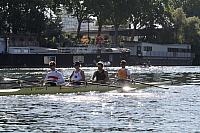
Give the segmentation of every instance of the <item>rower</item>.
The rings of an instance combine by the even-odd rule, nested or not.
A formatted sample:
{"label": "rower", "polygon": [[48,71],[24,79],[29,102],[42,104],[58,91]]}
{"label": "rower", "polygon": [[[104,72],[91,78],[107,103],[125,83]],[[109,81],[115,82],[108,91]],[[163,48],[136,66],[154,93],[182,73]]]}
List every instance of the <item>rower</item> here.
{"label": "rower", "polygon": [[44,80],[46,83],[52,85],[50,86],[54,86],[62,84],[65,82],[64,77],[62,73],[60,71],[56,70],[56,63],[54,61],[50,61],[49,64],[50,69],[51,69],[47,74]]}
{"label": "rower", "polygon": [[70,77],[70,83],[76,85],[81,85],[81,82],[82,84],[85,80],[85,76],[84,71],[80,69],[81,64],[79,63],[81,62],[75,62],[74,66],[75,68],[75,69],[72,73]]}
{"label": "rower", "polygon": [[126,67],[126,61],[125,60],[121,60],[120,64],[121,66],[121,68],[117,71],[116,76],[117,77],[119,82],[124,83],[126,81],[130,80],[130,72]]}
{"label": "rower", "polygon": [[103,62],[102,63],[101,61],[97,63],[98,70],[94,72],[92,79],[93,80],[96,78],[95,82],[101,83],[105,83],[108,82],[109,78],[108,77],[108,72],[102,68],[104,67]]}

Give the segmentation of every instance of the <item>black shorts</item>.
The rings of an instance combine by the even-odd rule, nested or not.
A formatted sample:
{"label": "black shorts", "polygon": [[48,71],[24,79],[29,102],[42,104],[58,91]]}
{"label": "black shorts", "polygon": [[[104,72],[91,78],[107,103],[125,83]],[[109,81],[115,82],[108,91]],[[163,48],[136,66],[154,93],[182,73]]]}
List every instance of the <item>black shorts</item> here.
{"label": "black shorts", "polygon": [[52,86],[56,86],[58,85],[54,82],[47,82],[46,85]]}
{"label": "black shorts", "polygon": [[73,82],[70,84],[77,85],[81,85],[83,83],[79,82]]}

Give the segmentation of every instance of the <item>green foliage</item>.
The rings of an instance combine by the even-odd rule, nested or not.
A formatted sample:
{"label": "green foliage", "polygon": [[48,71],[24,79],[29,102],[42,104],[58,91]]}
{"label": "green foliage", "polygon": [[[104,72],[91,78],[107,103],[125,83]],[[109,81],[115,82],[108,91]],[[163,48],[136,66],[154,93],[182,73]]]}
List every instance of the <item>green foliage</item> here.
{"label": "green foliage", "polygon": [[200,0],[188,0],[188,1],[184,6],[184,11],[186,12],[187,16],[191,16],[189,17],[193,16],[197,16],[200,17]]}
{"label": "green foliage", "polygon": [[102,34],[101,33],[102,26],[109,23],[109,19],[108,18],[110,15],[109,5],[108,5],[106,0],[86,0],[86,2],[85,3],[88,8],[89,12],[89,14],[93,16],[93,17],[97,17],[97,22],[99,27],[98,30],[98,35]]}
{"label": "green foliage", "polygon": [[200,5],[200,0],[169,0],[170,2],[170,6],[174,8],[175,9],[179,8],[183,8],[184,11],[188,17],[195,16],[196,16],[200,17],[200,7],[199,9]]}
{"label": "green foliage", "polygon": [[173,12],[172,17],[173,15],[173,20],[175,32],[175,37],[177,41],[177,43],[184,43],[185,41],[184,35],[186,23],[187,22],[186,19],[186,15],[183,10],[182,8],[178,8]]}
{"label": "green foliage", "polygon": [[46,4],[44,1],[36,0],[38,1],[30,0],[29,1],[23,0],[12,0],[14,1],[8,0],[10,1],[3,1],[0,6],[3,10],[4,11],[0,12],[2,18],[0,19],[3,21],[4,25],[1,25],[1,27],[6,26],[6,27],[8,30],[3,32],[9,32],[11,31],[16,34],[19,33],[29,32],[32,33],[37,33],[43,31],[45,26],[45,20],[47,20],[47,18],[45,15],[46,8]]}
{"label": "green foliage", "polygon": [[[59,21],[58,22],[59,18],[52,17],[61,10],[57,10],[60,9],[56,0],[1,0],[0,5],[0,20],[1,18],[0,26],[0,33],[3,37],[3,35],[11,33],[16,34],[32,34],[40,36],[40,35],[49,38],[55,37],[55,34],[59,34],[56,32],[52,35],[53,30],[54,31],[58,31],[58,29],[61,33],[61,27],[59,30],[61,20]],[[47,32],[50,30],[51,32],[51,36],[48,36]]]}
{"label": "green foliage", "polygon": [[83,0],[68,0],[65,4],[65,1],[63,4],[67,12],[72,16],[76,18],[77,18],[78,22],[77,35],[78,42],[80,40],[81,34],[80,36],[81,23],[84,21],[89,19],[89,11],[85,3],[87,1]]}
{"label": "green foliage", "polygon": [[185,28],[185,38],[187,43],[195,45],[200,44],[200,19],[197,17],[191,17],[187,18],[187,24]]}
{"label": "green foliage", "polygon": [[79,40],[80,34],[81,23],[88,20],[90,16],[97,17],[99,28],[99,34],[101,34],[101,30],[102,26],[109,23],[113,25],[115,29],[115,43],[118,44],[118,31],[120,26],[124,25],[133,24],[134,29],[147,29],[153,31],[161,27],[164,29],[159,35],[152,35],[154,34],[147,35],[143,41],[156,42],[185,43],[198,44],[200,31],[199,25],[200,9],[200,0],[0,0],[0,35],[2,36],[12,32],[12,33],[17,34],[34,34],[40,36],[39,38],[43,45],[48,46],[54,47],[56,43],[64,41],[64,36],[62,32],[61,19],[60,13],[64,9],[70,14],[78,20],[77,37]]}
{"label": "green foliage", "polygon": [[129,5],[130,0],[125,0],[127,1],[121,0],[107,0],[107,4],[109,7],[109,15],[110,13],[109,18],[110,20],[114,26],[115,30],[114,42],[115,44],[119,44],[118,33],[118,29],[120,25],[125,24],[128,22],[128,18],[130,17],[130,12],[129,8],[126,8],[130,6]]}

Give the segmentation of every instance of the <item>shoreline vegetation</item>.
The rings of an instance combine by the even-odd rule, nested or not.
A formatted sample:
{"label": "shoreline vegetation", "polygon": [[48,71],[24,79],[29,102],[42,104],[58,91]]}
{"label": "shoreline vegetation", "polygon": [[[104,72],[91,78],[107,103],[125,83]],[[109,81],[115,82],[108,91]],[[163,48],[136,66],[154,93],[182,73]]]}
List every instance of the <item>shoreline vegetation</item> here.
{"label": "shoreline vegetation", "polygon": [[[200,41],[200,16],[199,11],[200,1],[188,0],[184,1],[178,0],[159,0],[161,1],[153,0],[120,0],[116,1],[112,0],[72,0],[58,1],[48,0],[42,1],[38,0],[34,1],[24,1],[26,0],[18,2],[10,1],[1,2],[0,7],[0,16],[1,20],[0,27],[1,28],[0,35],[8,38],[10,34],[32,34],[36,37],[40,44],[55,45],[58,43],[62,44],[66,41],[75,41],[76,43],[80,42],[82,36],[80,31],[82,23],[91,19],[91,17],[95,17],[97,20],[98,29],[97,36],[100,36],[102,31],[102,27],[106,25],[110,25],[114,28],[113,43],[118,45],[120,41],[119,36],[119,31],[120,27],[123,27],[135,30],[145,29],[151,31],[162,28],[159,35],[149,33],[142,36],[139,41],[166,43],[177,43],[198,44]],[[69,33],[64,33],[62,30],[62,18],[64,12],[76,18],[78,22],[76,37],[72,38]],[[135,36],[133,32],[130,36],[131,37]]]}
{"label": "shoreline vegetation", "polygon": [[[12,35],[25,35],[34,36],[39,43],[40,46],[44,46],[54,48],[58,46],[68,46],[72,44],[78,44],[83,41],[89,44],[93,43],[97,43],[97,38],[90,38],[89,33],[89,27],[87,36],[83,35],[81,31],[81,24],[84,22],[89,22],[93,20],[90,18],[96,18],[98,29],[96,33],[96,37],[100,37],[103,31],[102,27],[108,25],[112,27],[113,31],[111,36],[112,40],[108,37],[106,41],[110,44],[119,45],[121,41],[127,41],[122,39],[125,38],[133,42],[135,36],[138,36],[135,31],[142,31],[138,38],[138,41],[145,42],[167,44],[173,43],[180,44],[192,44],[192,52],[196,54],[196,57],[200,57],[198,53],[200,45],[200,4],[200,0],[187,0],[183,1],[179,0],[136,0],[117,0],[119,1],[111,0],[70,0],[60,1],[48,0],[40,1],[42,0],[30,1],[23,0],[21,1],[4,1],[0,3],[0,17],[2,21],[0,23],[0,36],[5,38],[6,42],[10,39]],[[71,33],[63,31],[62,19],[64,15],[63,12],[77,19],[77,29],[73,37]],[[131,30],[124,35],[125,32],[119,30],[123,27],[125,29]]]}

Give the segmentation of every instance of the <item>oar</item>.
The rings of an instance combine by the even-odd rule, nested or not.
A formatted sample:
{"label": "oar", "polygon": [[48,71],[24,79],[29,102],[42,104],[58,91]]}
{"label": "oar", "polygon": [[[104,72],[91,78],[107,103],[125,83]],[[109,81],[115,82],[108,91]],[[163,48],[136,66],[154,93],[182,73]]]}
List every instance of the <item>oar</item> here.
{"label": "oar", "polygon": [[163,89],[170,89],[166,87],[157,86],[159,85],[149,84],[144,82],[132,80],[131,82],[135,83],[133,82],[137,83],[149,86],[151,86]]}
{"label": "oar", "polygon": [[19,79],[8,78],[4,77],[6,78],[3,78],[3,81],[17,81]]}
{"label": "oar", "polygon": [[18,83],[16,82],[12,82],[14,81],[10,82],[0,82],[0,85],[13,84]]}
{"label": "oar", "polygon": [[120,88],[120,89],[124,87],[120,86],[112,85],[108,83],[101,83],[89,81],[90,82],[86,82],[86,84],[94,85],[103,86],[111,87]]}
{"label": "oar", "polygon": [[20,86],[24,86],[21,84],[25,84],[23,83],[36,86],[41,86],[42,84],[42,82],[38,80],[31,80],[33,81],[29,80],[18,80],[17,82]]}
{"label": "oar", "polygon": [[153,84],[149,84],[144,82],[133,80],[128,79],[126,80],[132,83],[137,83],[149,86],[151,86],[163,89],[168,89],[170,88],[164,87],[163,87]]}
{"label": "oar", "polygon": [[18,84],[18,81],[11,81],[7,82],[0,82],[0,85],[13,84]]}
{"label": "oar", "polygon": [[136,90],[136,88],[133,88],[126,85],[121,86],[113,84],[109,84],[109,83],[104,84],[93,82],[88,82],[88,84],[92,85],[105,86],[113,88],[117,88],[113,90],[117,90],[119,92],[128,92],[134,90]]}
{"label": "oar", "polygon": [[[127,81],[133,83],[137,83],[149,86],[151,86],[164,89],[170,89],[166,87],[157,86],[159,85],[150,84],[143,82],[129,79],[125,79],[124,81]],[[116,81],[120,79],[115,79]]]}
{"label": "oar", "polygon": [[13,84],[17,83],[18,79],[4,78],[2,78],[1,82],[0,80],[0,85],[9,84]]}

